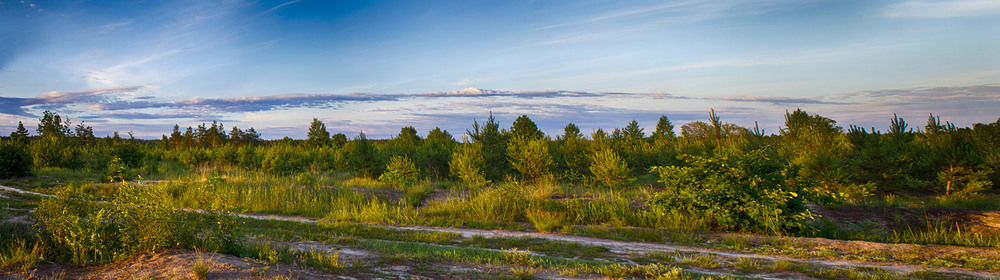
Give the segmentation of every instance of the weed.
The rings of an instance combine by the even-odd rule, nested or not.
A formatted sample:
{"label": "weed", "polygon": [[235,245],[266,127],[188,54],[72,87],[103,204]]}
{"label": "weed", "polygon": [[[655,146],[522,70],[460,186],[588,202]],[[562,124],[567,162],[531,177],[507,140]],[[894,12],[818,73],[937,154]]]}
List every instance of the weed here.
{"label": "weed", "polygon": [[512,275],[515,279],[524,280],[536,279],[536,270],[531,268],[522,268],[518,267],[520,268],[511,268],[509,271],[510,275]]}
{"label": "weed", "polygon": [[43,247],[37,242],[29,246],[27,241],[21,239],[17,239],[7,244],[5,248],[0,249],[0,269],[11,267],[17,270],[26,270],[34,266],[42,259],[43,253]]}
{"label": "weed", "polygon": [[207,275],[210,269],[214,262],[213,257],[214,259],[214,254],[206,259],[204,256],[204,254],[199,252],[199,256],[193,264],[192,268],[192,272],[194,273],[196,279],[207,279]]}
{"label": "weed", "polygon": [[793,268],[794,263],[792,261],[786,260],[781,260],[774,262],[772,266],[772,270],[777,271],[788,271]]}
{"label": "weed", "polygon": [[738,258],[736,262],[733,263],[734,267],[739,271],[745,273],[759,271],[767,267],[767,261],[765,260],[754,258]]}
{"label": "weed", "polygon": [[559,229],[563,227],[566,220],[566,213],[556,210],[548,210],[541,207],[531,207],[526,210],[526,215],[538,231],[543,232],[551,232]]}

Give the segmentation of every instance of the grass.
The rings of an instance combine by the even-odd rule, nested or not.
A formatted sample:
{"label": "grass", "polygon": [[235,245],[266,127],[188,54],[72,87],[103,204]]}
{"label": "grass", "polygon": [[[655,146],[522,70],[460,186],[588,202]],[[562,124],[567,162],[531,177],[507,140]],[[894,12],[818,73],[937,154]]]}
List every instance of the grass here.
{"label": "grass", "polygon": [[36,242],[31,242],[21,239],[16,239],[8,242],[5,246],[0,247],[0,269],[11,268],[23,271],[35,266],[43,257],[44,250],[41,244]]}
{"label": "grass", "polygon": [[211,266],[214,262],[213,258],[214,254],[213,256],[206,259],[203,255],[199,255],[198,259],[192,264],[192,271],[196,279],[207,279],[207,275]]}
{"label": "grass", "polygon": [[963,209],[991,211],[996,211],[1000,210],[1000,194],[992,193],[983,193],[973,197],[966,198],[939,196],[901,196],[893,194],[887,194],[879,196],[872,196],[857,202],[857,206],[885,207],[930,208]]}
{"label": "grass", "polygon": [[325,251],[321,251],[312,249],[303,251],[293,250],[286,246],[281,246],[268,243],[253,242],[242,246],[236,255],[242,257],[247,257],[273,263],[283,263],[294,264],[326,270],[332,272],[338,272],[348,267],[347,264],[340,260],[339,252]]}
{"label": "grass", "polygon": [[[208,209],[223,209],[241,212],[251,212],[322,217],[334,210],[347,205],[358,205],[367,203],[369,199],[362,194],[340,187],[321,187],[300,185],[295,176],[279,176],[234,168],[217,171],[203,171],[197,174],[174,178],[167,182],[155,185],[156,189],[162,193],[166,202],[177,207]],[[319,182],[326,182],[328,176],[317,176]]]}
{"label": "grass", "polygon": [[927,223],[925,228],[915,228],[909,227],[904,230],[894,230],[890,232],[882,232],[875,229],[877,225],[865,226],[837,226],[828,221],[821,221],[816,227],[816,231],[808,232],[803,236],[848,240],[858,240],[889,243],[906,244],[971,246],[976,247],[1000,247],[1000,235],[988,233],[973,232],[956,225],[947,224],[942,222],[934,223]]}
{"label": "grass", "polygon": [[[545,269],[568,275],[595,273],[610,277],[641,277],[670,279],[704,276],[690,273],[674,265],[691,266],[709,269],[730,269],[743,273],[763,271],[795,271],[819,278],[881,279],[894,277],[892,273],[874,270],[850,270],[813,267],[789,261],[772,262],[754,258],[727,259],[705,254],[683,254],[660,256],[659,261],[636,264],[608,263],[607,259],[617,259],[606,248],[538,239],[482,238],[462,238],[456,234],[393,230],[352,223],[443,225],[467,227],[524,229],[529,222],[539,231],[564,231],[572,234],[628,241],[666,242],[728,251],[869,261],[895,261],[939,267],[960,267],[984,270],[1000,270],[1000,261],[969,254],[921,255],[890,255],[884,252],[821,249],[816,244],[802,244],[770,238],[757,241],[738,235],[717,235],[703,230],[710,227],[697,217],[652,212],[641,204],[642,189],[613,191],[597,188],[558,185],[526,186],[515,183],[502,183],[482,189],[460,189],[428,182],[404,190],[403,198],[393,198],[380,193],[395,191],[372,179],[344,177],[343,173],[301,173],[284,177],[232,168],[200,169],[188,175],[171,175],[170,181],[149,185],[151,193],[158,195],[170,206],[286,214],[326,218],[322,224],[310,225],[292,222],[243,220],[246,232],[271,240],[316,240],[331,244],[373,250],[388,261],[413,262],[436,262],[444,260],[476,264],[516,265],[508,272],[516,277],[536,277]],[[966,246],[999,246],[998,237],[965,231],[953,225],[930,224],[927,229],[914,229],[879,235],[866,231],[829,231],[837,238],[913,244],[948,244]],[[291,263],[336,271],[348,267],[335,252],[309,251],[301,252],[270,244],[242,244],[236,254],[274,262]],[[51,169],[45,173],[71,177],[62,189],[69,193],[113,194],[114,185],[88,183],[85,175],[73,170]],[[10,259],[20,259],[9,267],[19,267],[36,249],[24,243],[10,248]],[[11,207],[34,208],[34,202],[3,198],[3,203]],[[448,199],[425,202],[428,195],[437,191],[449,191]],[[0,231],[1,241],[14,240],[5,228]],[[28,181],[43,189],[42,182]],[[905,203],[893,197],[890,203]],[[961,206],[961,202],[950,201],[951,205]]]}
{"label": "grass", "polygon": [[598,258],[604,257],[609,250],[605,247],[583,245],[573,242],[558,242],[536,238],[486,238],[479,236],[478,236],[455,243],[456,245],[472,247],[477,247],[495,249],[514,249],[527,251],[548,256],[577,259],[592,260]]}

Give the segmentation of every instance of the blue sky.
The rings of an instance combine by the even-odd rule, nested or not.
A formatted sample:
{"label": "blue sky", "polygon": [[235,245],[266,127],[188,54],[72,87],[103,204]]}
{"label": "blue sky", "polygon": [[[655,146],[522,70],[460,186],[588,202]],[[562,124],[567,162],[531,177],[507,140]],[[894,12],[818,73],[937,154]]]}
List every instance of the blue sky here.
{"label": "blue sky", "polygon": [[360,131],[377,138],[391,137],[403,126],[414,126],[422,133],[438,125],[458,136],[492,111],[505,126],[524,113],[550,134],[558,134],[566,123],[575,122],[585,131],[623,127],[634,118],[650,132],[659,115],[666,115],[677,125],[706,118],[711,107],[726,121],[749,127],[756,121],[768,132],[777,132],[785,111],[799,108],[837,120],[841,126],[856,125],[885,129],[893,112],[922,127],[929,112],[962,126],[998,120],[1000,109],[1000,2],[993,0],[926,1],[810,1],[806,0],[718,1],[178,1],[60,1],[0,0],[0,133],[10,133],[19,121],[33,127],[42,111],[48,109],[93,126],[98,135],[131,131],[141,137],[158,137],[169,132],[173,125],[190,126],[217,120],[229,126],[253,127],[268,138],[303,138],[313,116],[325,122],[331,132],[355,135]]}

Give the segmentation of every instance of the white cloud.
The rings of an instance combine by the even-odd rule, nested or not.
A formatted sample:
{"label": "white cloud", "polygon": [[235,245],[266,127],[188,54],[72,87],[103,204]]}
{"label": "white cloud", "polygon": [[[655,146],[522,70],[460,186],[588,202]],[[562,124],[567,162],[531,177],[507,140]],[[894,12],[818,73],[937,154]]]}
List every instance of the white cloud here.
{"label": "white cloud", "polygon": [[964,17],[994,15],[1000,15],[1000,1],[992,0],[970,0],[948,1],[936,1],[914,0],[888,6],[884,16],[892,18],[945,18]]}

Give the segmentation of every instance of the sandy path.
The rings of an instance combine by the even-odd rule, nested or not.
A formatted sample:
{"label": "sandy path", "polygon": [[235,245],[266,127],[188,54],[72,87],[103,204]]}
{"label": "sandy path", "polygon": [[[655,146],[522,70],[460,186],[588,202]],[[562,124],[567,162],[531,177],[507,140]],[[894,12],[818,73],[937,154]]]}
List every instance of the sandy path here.
{"label": "sandy path", "polygon": [[[876,262],[841,260],[827,260],[807,259],[768,255],[728,252],[696,247],[658,243],[621,241],[588,237],[548,233],[457,228],[420,226],[399,226],[370,224],[369,226],[390,229],[454,233],[469,238],[475,236],[480,236],[488,238],[536,238],[561,242],[574,242],[584,245],[604,247],[615,253],[624,254],[666,252],[676,252],[708,254],[730,259],[747,258],[774,261],[789,261],[813,265],[843,268],[847,269],[861,267],[876,268],[906,274],[921,271],[930,271],[944,273],[951,273],[983,278],[995,278],[1000,277],[1000,272],[994,271],[983,271],[960,268],[947,268],[885,262]],[[250,213],[234,214],[239,217],[263,220],[273,220],[292,221],[304,223],[318,223],[320,220],[303,217]],[[0,186],[0,190],[42,196],[51,197],[53,196],[4,186]],[[842,242],[863,242],[861,241],[838,241]]]}

